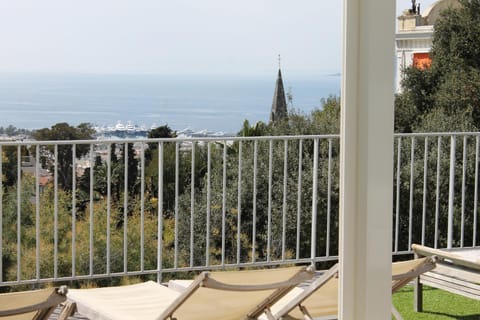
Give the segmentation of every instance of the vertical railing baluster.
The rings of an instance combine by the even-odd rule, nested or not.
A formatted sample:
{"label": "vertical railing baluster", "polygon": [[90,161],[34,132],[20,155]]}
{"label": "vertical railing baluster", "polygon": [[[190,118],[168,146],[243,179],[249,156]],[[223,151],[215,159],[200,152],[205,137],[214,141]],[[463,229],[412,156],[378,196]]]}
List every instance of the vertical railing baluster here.
{"label": "vertical railing baluster", "polygon": [[241,139],[238,143],[238,169],[237,192],[237,264],[240,264],[241,246],[241,214],[242,212],[241,207],[242,201],[241,203],[242,189],[242,143]]}
{"label": "vertical railing baluster", "polygon": [[330,238],[331,218],[331,197],[332,179],[331,175],[332,157],[332,140],[328,138],[328,154],[327,177],[327,214],[326,237],[326,257],[330,257]]}
{"label": "vertical railing baluster", "polygon": [[111,154],[112,144],[108,144],[107,159],[107,204],[106,231],[107,235],[106,244],[106,251],[107,249],[106,256],[107,259],[106,264],[106,274],[109,275],[110,273],[110,248],[111,243],[110,242],[111,232],[110,228],[111,214],[111,159],[112,155]]}
{"label": "vertical railing baluster", "polygon": [[21,281],[21,147],[22,146],[18,145],[17,150],[17,281]]}
{"label": "vertical railing baluster", "polygon": [[72,244],[71,242],[72,265],[71,267],[72,277],[75,277],[76,271],[76,214],[76,144],[73,144],[72,147],[72,210],[71,214],[72,224]]}
{"label": "vertical railing baluster", "polygon": [[94,271],[93,270],[94,243],[93,234],[94,236],[94,189],[93,187],[94,183],[93,178],[94,180],[94,153],[93,142],[90,145],[90,165],[89,188],[90,206],[89,211],[90,215],[89,220],[89,275],[92,276]]}
{"label": "vertical railing baluster", "polygon": [[402,139],[400,136],[397,140],[397,161],[396,184],[396,199],[395,222],[395,233],[394,252],[397,253],[399,249],[398,250],[399,242],[399,223],[400,217],[399,219],[400,213],[400,190],[401,174],[400,176],[401,170],[401,159],[402,143]]}
{"label": "vertical railing baluster", "polygon": [[475,157],[475,170],[474,191],[474,198],[473,219],[473,232],[472,239],[473,237],[473,242],[472,246],[474,247],[476,246],[477,230],[477,216],[478,208],[477,210],[478,204],[478,184],[479,166],[480,140],[480,136],[478,135],[476,136]]}
{"label": "vertical railing baluster", "polygon": [[317,215],[318,209],[317,205],[318,189],[318,156],[319,142],[318,138],[314,138],[314,152],[312,180],[313,180],[312,187],[312,214],[311,221],[312,219],[311,230],[311,261],[313,265],[316,257],[316,242],[317,236],[316,238],[317,226]]}
{"label": "vertical railing baluster", "polygon": [[256,139],[254,142],[254,148],[253,171],[253,201],[252,206],[253,204],[252,213],[252,263],[256,263],[256,231],[257,215],[256,217],[257,209],[257,152],[258,144]]}
{"label": "vertical railing baluster", "polygon": [[193,140],[192,142],[191,159],[191,194],[190,203],[191,201],[190,208],[190,267],[193,267],[194,261],[194,231],[195,215],[194,217],[195,211],[195,149],[196,144]]}
{"label": "vertical railing baluster", "polygon": [[414,179],[415,151],[415,141],[416,143],[415,137],[412,137],[411,142],[410,168],[410,181],[409,204],[409,220],[408,224],[409,228],[408,233],[408,249],[409,251],[412,245],[413,231],[413,209]]}
{"label": "vertical railing baluster", "polygon": [[467,136],[464,136],[463,143],[463,151],[462,172],[462,179],[461,200],[461,240],[460,246],[463,247],[464,245],[464,235],[465,213],[465,197],[466,179],[467,157]]}
{"label": "vertical railing baluster", "polygon": [[179,244],[178,240],[179,234],[178,235],[179,225],[178,227],[179,221],[179,161],[180,163],[179,154],[179,144],[177,141],[175,144],[175,190],[174,213],[174,269],[178,269],[178,244]]}
{"label": "vertical railing baluster", "polygon": [[[40,145],[36,145],[35,171],[35,196],[36,216],[35,220],[36,228],[36,279],[40,281],[40,222],[40,165],[40,160],[39,162],[40,154]],[[0,154],[0,162],[1,160],[1,152]],[[1,178],[1,173],[0,176]]]}
{"label": "vertical railing baluster", "polygon": [[53,229],[54,237],[54,279],[58,279],[58,144],[55,144],[54,147],[54,231]]}
{"label": "vertical railing baluster", "polygon": [[124,263],[123,269],[124,273],[128,273],[128,206],[129,190],[128,185],[129,181],[129,165],[128,146],[128,142],[126,142],[123,147],[124,161],[124,200],[123,207],[124,205],[123,212],[123,265]]}
{"label": "vertical railing baluster", "polygon": [[210,204],[211,198],[211,144],[209,141],[207,144],[207,201],[206,224],[206,260],[206,266],[208,267],[210,263],[210,222],[211,206],[210,208],[211,202]]}
{"label": "vertical railing baluster", "polygon": [[422,235],[421,244],[425,246],[425,238],[426,216],[426,209],[427,197],[427,193],[428,161],[428,136],[426,136],[424,142],[424,159],[423,174],[424,172],[423,181],[423,188],[422,209]]}
{"label": "vertical railing baluster", "polygon": [[301,231],[301,227],[302,195],[302,185],[303,187],[302,179],[302,175],[303,169],[302,171],[303,153],[303,140],[299,140],[299,144],[298,155],[299,155],[298,162],[298,169],[297,192],[297,219],[296,232],[297,230],[296,237],[296,260],[300,259],[300,243]]}
{"label": "vertical railing baluster", "polygon": [[[3,257],[3,149],[1,144],[0,147],[0,257]],[[3,259],[4,258],[0,259],[0,282],[3,282]]]}
{"label": "vertical railing baluster", "polygon": [[140,230],[141,234],[140,245],[140,268],[143,273],[144,270],[144,265],[145,255],[144,257],[145,250],[144,245],[145,247],[145,143],[141,143],[141,184],[140,215]]}
{"label": "vertical railing baluster", "polygon": [[437,248],[438,246],[439,212],[440,208],[439,200],[440,202],[440,178],[441,164],[442,142],[442,137],[438,135],[437,150],[437,158],[436,179],[436,194],[435,215],[435,225],[434,244],[434,248]]}
{"label": "vertical railing baluster", "polygon": [[287,202],[287,196],[288,188],[287,190],[288,174],[288,140],[284,140],[284,168],[283,191],[283,200],[282,223],[282,260],[286,259],[285,253],[286,249],[286,236]]}
{"label": "vertical railing baluster", "polygon": [[223,162],[222,185],[222,219],[221,234],[222,242],[221,247],[222,245],[221,252],[221,265],[224,266],[225,264],[225,244],[226,212],[226,184],[227,176],[226,178],[227,170],[227,145],[225,140],[223,143]]}
{"label": "vertical railing baluster", "polygon": [[456,148],[456,136],[451,136],[450,153],[450,159],[449,182],[449,186],[448,209],[448,220],[447,243],[447,248],[452,248],[453,238],[453,226],[454,204],[454,197],[455,185],[454,187],[455,179],[455,172],[456,158],[455,154]]}
{"label": "vertical railing baluster", "polygon": [[272,227],[271,229],[272,217],[272,189],[273,167],[273,140],[270,139],[269,141],[268,174],[268,197],[267,220],[267,262],[271,262],[271,240],[272,236],[271,233]]}
{"label": "vertical railing baluster", "polygon": [[160,283],[162,278],[163,260],[163,184],[164,162],[164,142],[159,142],[158,147],[158,196],[157,194],[158,202],[158,216],[157,235],[158,233],[157,242],[157,272],[158,270],[157,278],[157,282]]}

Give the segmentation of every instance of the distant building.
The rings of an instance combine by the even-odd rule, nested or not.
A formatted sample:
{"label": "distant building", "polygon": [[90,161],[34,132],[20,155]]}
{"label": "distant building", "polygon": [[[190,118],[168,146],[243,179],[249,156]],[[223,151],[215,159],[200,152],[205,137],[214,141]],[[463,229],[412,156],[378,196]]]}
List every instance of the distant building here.
{"label": "distant building", "polygon": [[270,123],[274,123],[283,120],[287,118],[287,106],[282,77],[280,67],[278,71],[278,76],[276,81],[276,85],[274,93],[271,111],[270,116]]}
{"label": "distant building", "polygon": [[421,14],[420,5],[416,0],[412,0],[412,7],[404,11],[397,19],[397,31],[395,40],[396,46],[396,93],[401,91],[402,70],[413,65],[419,68],[428,68],[431,63],[430,51],[432,46],[432,42],[435,22],[439,18],[441,11],[451,7],[456,7],[460,6],[459,0],[440,0],[434,3]]}

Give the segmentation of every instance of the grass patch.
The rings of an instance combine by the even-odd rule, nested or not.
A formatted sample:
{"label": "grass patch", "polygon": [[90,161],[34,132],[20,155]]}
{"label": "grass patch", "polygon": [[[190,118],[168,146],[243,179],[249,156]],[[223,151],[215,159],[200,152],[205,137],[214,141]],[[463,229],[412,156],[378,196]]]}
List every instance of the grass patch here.
{"label": "grass patch", "polygon": [[395,306],[405,320],[410,319],[420,320],[441,319],[479,320],[480,320],[480,301],[475,300],[441,290],[425,286],[423,290],[423,312],[414,312],[413,307],[413,286],[406,286],[393,295],[393,302]]}

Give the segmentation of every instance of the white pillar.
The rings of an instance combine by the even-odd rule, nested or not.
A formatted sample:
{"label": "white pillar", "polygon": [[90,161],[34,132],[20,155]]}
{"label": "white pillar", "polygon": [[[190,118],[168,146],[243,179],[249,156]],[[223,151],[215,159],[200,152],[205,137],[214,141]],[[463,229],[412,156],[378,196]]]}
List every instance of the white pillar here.
{"label": "white pillar", "polygon": [[344,0],[343,43],[341,135],[340,226],[340,263],[339,318],[346,320],[362,320],[391,319],[391,312],[392,193],[393,187],[393,121],[394,67],[395,51],[394,47],[395,1],[373,0]]}

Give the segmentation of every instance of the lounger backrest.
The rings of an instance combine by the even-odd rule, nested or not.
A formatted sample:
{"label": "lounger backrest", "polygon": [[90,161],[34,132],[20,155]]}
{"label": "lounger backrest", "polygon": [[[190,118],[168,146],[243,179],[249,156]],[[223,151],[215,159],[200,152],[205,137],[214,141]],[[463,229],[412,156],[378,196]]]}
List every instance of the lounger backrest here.
{"label": "lounger backrest", "polygon": [[49,288],[40,290],[17,292],[2,294],[0,294],[0,319],[16,320],[31,319],[39,320],[48,318],[57,305],[66,300],[66,288]]}
{"label": "lounger backrest", "polygon": [[212,319],[235,320],[247,318],[253,319],[262,313],[264,309],[280,298],[298,284],[311,278],[314,274],[304,267],[284,268],[257,270],[202,273],[172,305],[158,319],[165,319],[174,318],[180,320]]}
{"label": "lounger backrest", "polygon": [[[336,264],[323,274],[312,282],[307,286],[297,288],[290,294],[286,296],[271,308],[272,313],[275,319],[277,319],[288,314],[293,319],[304,319],[304,315],[299,308],[300,305],[306,308],[310,313],[316,317],[319,317],[337,314],[338,306],[338,264]],[[267,319],[264,315],[261,319]]]}
{"label": "lounger backrest", "polygon": [[435,262],[433,257],[429,257],[427,258],[423,258],[405,261],[393,263],[392,266],[392,293],[396,291],[410,282],[420,275],[435,268]]}
{"label": "lounger backrest", "polygon": [[[294,297],[289,297],[292,299],[287,302],[288,296],[278,303],[282,307],[276,306],[272,307],[272,312],[277,319],[284,315],[288,314],[293,319],[303,319],[303,312],[297,307],[301,305],[313,316],[318,317],[336,315],[338,311],[338,266],[335,265],[312,283],[311,285],[301,290],[298,290]],[[392,263],[392,292],[394,292],[408,283],[423,273],[433,269],[435,265],[434,259],[430,258],[423,258],[401,262]]]}

